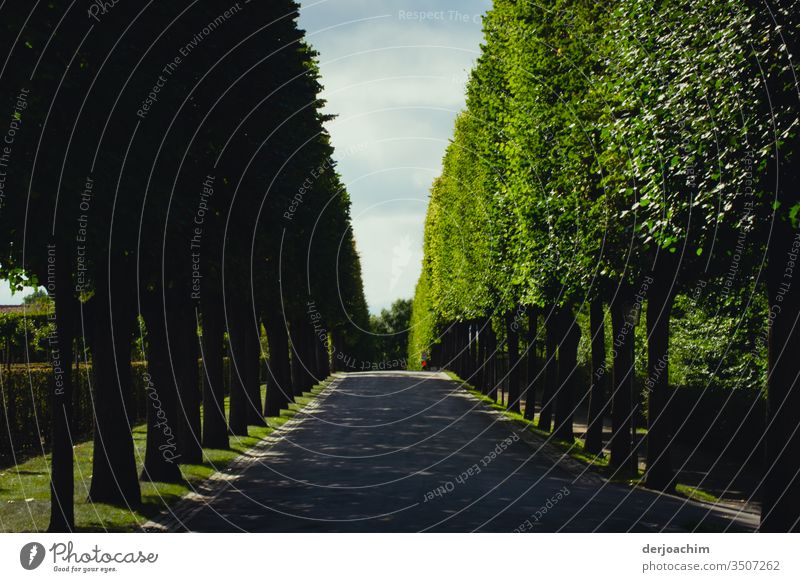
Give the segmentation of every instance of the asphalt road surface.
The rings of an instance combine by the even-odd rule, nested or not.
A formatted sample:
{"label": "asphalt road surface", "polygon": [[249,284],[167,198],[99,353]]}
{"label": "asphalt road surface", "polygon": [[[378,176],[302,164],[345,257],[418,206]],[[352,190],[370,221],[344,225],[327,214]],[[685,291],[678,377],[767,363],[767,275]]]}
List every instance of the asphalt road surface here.
{"label": "asphalt road surface", "polygon": [[520,437],[519,428],[465,392],[458,384],[439,373],[388,372],[351,374],[342,377],[277,438],[264,443],[208,496],[180,504],[176,529],[213,532],[409,532],[616,531],[751,531],[757,527],[757,516],[723,507],[714,507],[604,481],[535,436]]}

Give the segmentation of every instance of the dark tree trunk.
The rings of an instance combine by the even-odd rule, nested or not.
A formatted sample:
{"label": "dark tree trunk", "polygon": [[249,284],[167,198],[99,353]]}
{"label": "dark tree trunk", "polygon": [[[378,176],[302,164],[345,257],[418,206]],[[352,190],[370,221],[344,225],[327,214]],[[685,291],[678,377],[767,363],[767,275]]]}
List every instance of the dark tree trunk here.
{"label": "dark tree trunk", "polygon": [[653,489],[671,492],[675,486],[675,476],[672,466],[669,446],[672,439],[672,424],[668,410],[669,399],[669,320],[675,294],[670,291],[674,286],[674,270],[668,269],[653,277],[654,281],[650,284],[646,317],[648,337],[648,374],[646,384],[648,395],[647,469],[645,477],[646,486]]}
{"label": "dark tree trunk", "polygon": [[318,350],[319,342],[313,323],[309,322],[306,326],[305,341],[305,353],[307,353],[310,385],[308,387],[309,390],[319,383],[323,378],[320,366],[320,362]]}
{"label": "dark tree trunk", "polygon": [[302,395],[303,389],[303,374],[301,358],[298,347],[299,335],[296,322],[293,322],[290,329],[289,340],[291,363],[291,389],[293,397]]}
{"label": "dark tree trunk", "polygon": [[452,323],[448,335],[448,356],[449,368],[459,375],[458,359],[457,357],[458,351],[458,323]]}
{"label": "dark tree trunk", "polygon": [[489,397],[496,402],[498,398],[498,390],[496,370],[497,339],[494,331],[492,327],[491,321],[489,321],[486,328],[487,344],[486,371],[487,390],[486,392]]}
{"label": "dark tree trunk", "polygon": [[456,332],[457,344],[456,348],[457,352],[457,357],[456,359],[458,367],[458,373],[460,377],[466,381],[467,377],[466,364],[466,352],[468,344],[468,341],[466,337],[466,328],[464,322],[458,322],[456,325]]}
{"label": "dark tree trunk", "polygon": [[300,347],[303,355],[303,359],[305,374],[305,384],[303,389],[303,393],[307,392],[318,382],[317,356],[313,340],[313,330],[310,328],[305,330],[301,337],[302,343]]}
{"label": "dark tree trunk", "polygon": [[[800,136],[794,128],[775,156],[768,160],[757,186],[761,191],[775,193],[769,227],[766,282],[769,305],[768,324],[767,413],[764,436],[765,474],[761,484],[762,509],[760,530],[764,532],[800,532],[800,401],[800,270],[796,264],[800,255],[800,231],[793,225],[798,217],[791,216],[800,202],[800,190],[797,185],[800,178]],[[774,38],[772,48],[786,55],[781,66],[768,67],[763,80],[769,99],[761,113],[770,114],[776,111],[796,111],[798,104],[796,71],[788,66],[790,58],[800,53],[797,10],[788,2],[776,2],[773,10],[765,10],[762,1],[752,0],[747,3],[755,19],[755,30],[774,29],[776,13],[783,32]],[[766,200],[759,200],[755,206],[765,205]]]}
{"label": "dark tree trunk", "polygon": [[467,378],[465,362],[466,360],[465,354],[465,350],[467,343],[465,340],[465,325],[462,321],[455,324],[456,352],[455,359],[456,363],[457,373],[465,382]]}
{"label": "dark tree trunk", "polygon": [[626,319],[630,304],[625,298],[618,296],[611,306],[611,311],[613,334],[613,347],[612,351],[613,363],[612,420],[612,436],[610,442],[610,465],[616,468],[631,467],[635,461],[632,457],[632,405],[634,328]]}
{"label": "dark tree trunk", "polygon": [[228,429],[224,405],[225,390],[224,383],[224,329],[221,299],[209,297],[206,301],[204,294],[203,304],[202,327],[203,392],[203,446],[207,448],[220,449],[229,449]]}
{"label": "dark tree trunk", "polygon": [[466,382],[471,382],[470,376],[469,355],[470,344],[469,333],[469,323],[465,321],[459,323],[459,359],[461,372],[460,375]]}
{"label": "dark tree trunk", "polygon": [[76,303],[73,297],[70,271],[67,257],[57,255],[54,247],[51,249],[55,267],[55,275],[52,284],[48,280],[48,291],[55,300],[55,333],[50,338],[49,348],[53,374],[52,415],[51,474],[50,488],[51,506],[48,533],[66,533],[74,531],[74,462],[72,434],[72,412],[73,380],[70,371],[73,354],[73,342],[75,335],[75,319]]}
{"label": "dark tree trunk", "polygon": [[527,361],[526,370],[525,395],[525,412],[524,417],[529,420],[533,420],[535,415],[536,389],[536,383],[538,370],[537,361],[537,356],[535,346],[537,334],[538,314],[538,310],[534,307],[529,307],[528,313],[527,348],[526,357]]}
{"label": "dark tree trunk", "polygon": [[478,342],[476,333],[478,328],[473,320],[472,321],[467,322],[467,333],[469,337],[468,363],[469,369],[469,381],[474,387],[477,383],[477,376],[475,372],[477,369],[476,362],[478,358],[477,354],[478,350]]}
{"label": "dark tree trunk", "polygon": [[603,449],[603,429],[607,406],[606,386],[607,380],[605,338],[605,317],[602,300],[596,299],[590,305],[591,348],[592,368],[592,384],[590,390],[588,424],[585,443],[585,448],[588,453],[596,455],[601,453]]}
{"label": "dark tree trunk", "polygon": [[248,411],[249,407],[246,381],[247,373],[247,353],[246,328],[247,322],[244,313],[245,301],[241,298],[232,300],[228,311],[229,317],[228,331],[230,354],[231,379],[229,403],[229,429],[232,435],[239,436],[248,436]]}
{"label": "dark tree trunk", "polygon": [[545,384],[542,396],[540,415],[537,427],[541,430],[549,432],[551,429],[555,396],[558,385],[558,348],[559,334],[557,317],[555,309],[551,309],[545,323],[546,346],[545,363]]}
{"label": "dark tree trunk", "polygon": [[449,325],[442,336],[441,345],[442,369],[453,370],[453,365],[451,359],[451,351],[450,347],[451,341],[451,335],[452,331]]}
{"label": "dark tree trunk", "polygon": [[193,464],[202,463],[203,456],[201,439],[200,384],[198,359],[197,312],[192,308],[183,310],[183,316],[177,316],[177,308],[172,310],[175,315],[169,317],[171,344],[171,352],[174,356],[173,361],[173,372],[178,389],[179,404],[178,427],[179,449],[181,456],[180,463]]}
{"label": "dark tree trunk", "polygon": [[166,482],[179,482],[183,479],[178,465],[179,459],[177,436],[178,411],[177,406],[177,392],[172,373],[167,342],[165,315],[165,307],[159,289],[152,292],[144,292],[142,304],[147,332],[148,356],[148,376],[145,380],[147,407],[147,440],[144,465],[141,476],[142,480]]}
{"label": "dark tree trunk", "polygon": [[487,347],[487,342],[488,338],[486,328],[484,323],[482,323],[477,334],[478,338],[477,354],[478,362],[476,372],[476,389],[480,391],[482,395],[487,393],[487,356],[488,352]]}
{"label": "dark tree trunk", "polygon": [[313,337],[314,341],[314,351],[316,356],[317,364],[318,376],[320,380],[324,380],[330,375],[329,354],[328,355],[327,335],[322,337],[315,333]]}
{"label": "dark tree trunk", "polygon": [[311,388],[315,383],[311,373],[310,367],[313,363],[313,355],[308,351],[309,343],[308,338],[310,334],[308,322],[299,317],[294,320],[290,330],[291,334],[291,339],[290,343],[292,350],[292,387],[294,396],[301,396]]}
{"label": "dark tree trunk", "polygon": [[292,398],[292,391],[289,355],[289,340],[284,320],[279,309],[267,313],[265,319],[265,326],[269,348],[267,388],[264,416],[269,417],[279,416],[281,409],[285,408]]}
{"label": "dark tree trunk", "polygon": [[506,336],[508,352],[509,371],[508,372],[508,400],[507,409],[513,412],[520,413],[520,397],[521,393],[520,384],[519,336],[518,331],[519,324],[515,317],[515,313],[511,312],[506,315]]}
{"label": "dark tree trunk", "polygon": [[261,401],[260,374],[261,348],[258,322],[249,317],[246,320],[245,351],[244,376],[247,396],[248,425],[265,426],[266,422],[262,414],[264,407]]}
{"label": "dark tree trunk", "polygon": [[581,332],[571,307],[565,307],[560,310],[559,316],[562,334],[558,349],[558,363],[559,385],[556,402],[554,437],[558,439],[570,442],[574,441],[573,422],[575,403],[575,382],[577,366],[577,353]]}
{"label": "dark tree trunk", "polygon": [[794,265],[800,252],[800,234],[782,219],[777,219],[769,252],[768,288],[771,324],[769,330],[767,396],[767,421],[765,433],[766,472],[762,486],[762,505],[761,532],[800,532],[800,472],[798,468],[800,456],[800,367],[800,270]]}
{"label": "dark tree trunk", "polygon": [[486,359],[488,352],[486,348],[487,337],[486,332],[485,322],[481,321],[477,326],[478,330],[478,365],[476,373],[478,383],[476,387],[480,390],[481,394],[486,394],[487,386],[486,377]]}
{"label": "dark tree trunk", "polygon": [[90,331],[89,336],[92,354],[92,372],[94,379],[94,451],[92,461],[92,478],[88,498],[93,502],[132,507],[138,506],[142,500],[137,471],[131,427],[135,413],[132,407],[132,370],[130,364],[134,315],[128,303],[124,286],[117,289],[112,297],[122,297],[121,304],[109,305],[105,282],[100,276],[95,294],[88,307]]}
{"label": "dark tree trunk", "polygon": [[462,338],[462,329],[460,321],[453,324],[453,366],[457,374],[464,380],[463,372],[462,345],[463,345]]}
{"label": "dark tree trunk", "polygon": [[480,332],[480,322],[474,321],[471,328],[473,347],[471,353],[472,361],[471,365],[472,371],[471,383],[475,389],[482,392],[483,374],[483,355],[481,343],[483,338]]}
{"label": "dark tree trunk", "polygon": [[330,369],[332,374],[339,371],[343,371],[343,367],[341,363],[342,350],[341,337],[340,332],[334,328],[331,332],[332,353],[330,360]]}
{"label": "dark tree trunk", "polygon": [[329,352],[328,356],[329,368],[329,373],[332,374],[336,373],[338,371],[337,366],[337,351],[338,347],[337,340],[337,335],[335,329],[330,330],[329,344],[328,348]]}

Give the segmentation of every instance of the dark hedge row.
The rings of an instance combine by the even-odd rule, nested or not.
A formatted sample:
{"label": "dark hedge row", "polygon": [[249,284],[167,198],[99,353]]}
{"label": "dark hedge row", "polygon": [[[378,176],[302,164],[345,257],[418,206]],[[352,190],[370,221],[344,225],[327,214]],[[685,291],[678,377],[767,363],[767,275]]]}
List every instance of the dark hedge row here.
{"label": "dark hedge row", "polygon": [[[10,466],[31,455],[40,454],[49,450],[51,435],[50,427],[52,384],[52,371],[48,364],[11,365],[0,368],[0,467]],[[73,397],[73,416],[72,433],[75,441],[87,440],[93,433],[93,414],[91,365],[82,364],[79,368],[73,365],[72,374],[75,390]],[[146,382],[147,366],[145,362],[132,362],[132,397],[127,406],[131,426],[145,422],[146,417]],[[229,391],[232,373],[227,357],[224,362],[225,370],[224,375],[226,395]],[[201,384],[203,375],[202,360],[199,364]]]}

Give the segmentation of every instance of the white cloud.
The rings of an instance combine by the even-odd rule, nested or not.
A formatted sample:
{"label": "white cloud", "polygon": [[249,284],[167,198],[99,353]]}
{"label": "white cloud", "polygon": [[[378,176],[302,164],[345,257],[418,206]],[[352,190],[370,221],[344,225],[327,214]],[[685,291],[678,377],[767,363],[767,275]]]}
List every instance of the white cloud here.
{"label": "white cloud", "polygon": [[[414,286],[421,270],[422,250],[422,222],[419,213],[390,216],[366,213],[354,222],[354,230],[364,271],[370,274],[364,281],[370,309],[375,312],[390,305],[397,298],[413,296]],[[390,204],[388,206],[396,208],[401,205]]]}
{"label": "white cloud", "polygon": [[34,291],[36,289],[27,287],[22,290],[12,294],[12,291],[8,282],[4,280],[0,280],[0,305],[16,305],[21,304],[24,297]]}
{"label": "white cloud", "polygon": [[[401,2],[384,0],[331,0],[302,2],[301,25],[308,32],[308,39],[318,52],[328,111],[340,116],[328,125],[337,151],[338,166],[353,201],[354,232],[362,262],[367,299],[372,311],[388,306],[394,299],[412,296],[421,265],[423,225],[430,184],[440,171],[441,159],[452,132],[455,115],[464,107],[464,86],[481,42],[480,15],[490,8],[491,0],[413,0]],[[427,13],[424,21],[413,16],[414,12]]]}

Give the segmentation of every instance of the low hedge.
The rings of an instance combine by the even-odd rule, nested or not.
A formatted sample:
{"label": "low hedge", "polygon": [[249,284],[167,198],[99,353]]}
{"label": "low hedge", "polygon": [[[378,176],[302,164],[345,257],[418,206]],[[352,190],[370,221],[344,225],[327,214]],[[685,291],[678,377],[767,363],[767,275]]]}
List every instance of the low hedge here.
{"label": "low hedge", "polygon": [[[14,365],[0,367],[0,466],[14,465],[23,458],[49,451],[51,435],[50,427],[52,382],[52,370],[49,364]],[[73,363],[72,370],[74,387],[72,435],[76,442],[90,438],[93,431],[93,411],[90,387],[94,384],[91,375],[91,365],[82,364],[77,368]],[[146,417],[145,362],[132,362],[133,391],[128,409],[131,415],[130,421],[132,425],[143,422]],[[227,357],[224,363],[224,375],[226,394],[230,385],[230,367]],[[200,385],[198,389],[202,387],[203,369],[200,360]]]}

